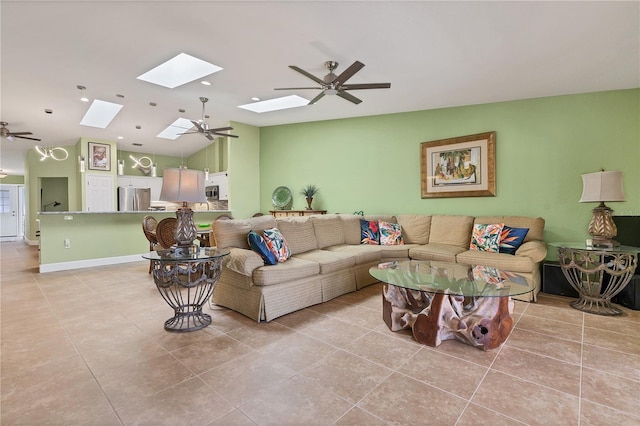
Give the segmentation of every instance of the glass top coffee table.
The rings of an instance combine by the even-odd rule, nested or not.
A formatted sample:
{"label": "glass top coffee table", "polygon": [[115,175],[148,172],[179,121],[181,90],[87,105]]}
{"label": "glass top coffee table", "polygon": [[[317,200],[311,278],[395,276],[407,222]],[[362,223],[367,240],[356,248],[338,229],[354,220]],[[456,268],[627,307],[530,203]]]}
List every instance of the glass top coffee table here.
{"label": "glass top coffee table", "polygon": [[491,267],[434,261],[401,261],[382,263],[368,270],[372,276],[385,284],[383,288],[383,320],[392,331],[411,329],[417,342],[437,347],[443,340],[455,339],[485,350],[496,348],[504,342],[513,328],[513,302],[510,296],[525,294],[532,291],[528,279],[519,274]]}

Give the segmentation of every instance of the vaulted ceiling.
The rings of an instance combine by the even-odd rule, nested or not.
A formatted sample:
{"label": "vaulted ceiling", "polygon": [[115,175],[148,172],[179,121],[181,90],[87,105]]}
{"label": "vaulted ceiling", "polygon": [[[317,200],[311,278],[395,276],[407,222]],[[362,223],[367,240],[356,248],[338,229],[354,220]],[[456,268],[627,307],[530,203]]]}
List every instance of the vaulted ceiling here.
{"label": "vaulted ceiling", "polygon": [[[231,121],[263,126],[429,109],[548,96],[640,87],[640,2],[530,2],[266,1],[5,1],[0,2],[1,68],[0,116],[12,132],[30,131],[46,145],[73,145],[80,136],[116,141],[117,135],[125,138],[117,143],[122,149],[168,155],[190,155],[211,142],[200,135],[183,135],[174,142],[155,136],[177,118],[201,119],[201,96],[207,97],[208,125],[221,128]],[[311,100],[318,92],[314,90],[274,91],[276,87],[312,87],[314,82],[287,67],[293,64],[321,78],[326,72],[324,61],[339,61],[338,73],[357,60],[367,65],[350,79],[349,83],[391,82],[391,89],[357,91],[362,103],[357,106],[336,96],[326,96],[315,105],[258,114],[238,108],[255,97],[265,100],[293,93]],[[183,51],[224,68],[206,78],[212,85],[203,86],[199,80],[171,89],[135,79],[139,75]],[[86,86],[84,96],[125,104],[110,126],[102,130],[78,125],[88,105],[79,101],[78,85]],[[1,139],[0,168],[11,174],[23,174],[25,150],[36,145],[36,141]]]}

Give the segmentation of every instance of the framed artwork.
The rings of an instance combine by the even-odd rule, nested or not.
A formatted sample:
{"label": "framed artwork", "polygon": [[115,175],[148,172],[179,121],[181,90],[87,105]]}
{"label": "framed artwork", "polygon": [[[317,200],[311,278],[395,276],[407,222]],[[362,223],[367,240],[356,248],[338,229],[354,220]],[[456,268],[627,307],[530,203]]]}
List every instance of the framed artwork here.
{"label": "framed artwork", "polygon": [[89,142],[88,145],[89,153],[89,157],[88,168],[92,170],[111,171],[111,165],[110,150],[111,146],[108,144],[103,144],[99,143]]}
{"label": "framed artwork", "polygon": [[465,197],[496,196],[495,148],[496,136],[495,131],[478,134],[426,142],[421,143],[421,198]]}

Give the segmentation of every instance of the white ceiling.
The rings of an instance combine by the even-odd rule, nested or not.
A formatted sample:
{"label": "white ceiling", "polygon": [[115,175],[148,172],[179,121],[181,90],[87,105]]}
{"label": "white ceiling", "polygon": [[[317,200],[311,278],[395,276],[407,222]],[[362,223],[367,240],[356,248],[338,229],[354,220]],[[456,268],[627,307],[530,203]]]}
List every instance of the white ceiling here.
{"label": "white ceiling", "polygon": [[[1,36],[1,72],[0,117],[13,132],[30,131],[46,145],[73,145],[79,136],[112,140],[121,134],[126,138],[118,143],[122,149],[168,155],[189,155],[203,148],[208,141],[201,135],[185,135],[174,141],[154,137],[181,115],[177,109],[185,108],[185,118],[201,118],[200,96],[207,96],[208,125],[220,128],[233,121],[262,126],[438,108],[557,95],[640,87],[640,2],[423,2],[377,1],[356,2],[312,1],[171,1],[4,1],[0,2]],[[293,93],[311,99],[317,90],[273,91],[277,87],[314,86],[313,82],[287,67],[294,64],[321,78],[325,74],[324,61],[339,61],[338,74],[357,59],[366,65],[349,83],[391,82],[391,88],[353,92],[364,101],[357,106],[336,96],[327,96],[313,106],[259,114],[237,108],[255,96],[264,100]],[[170,90],[135,78],[182,51],[225,68],[209,77],[210,87],[196,81]],[[88,104],[79,102],[78,84],[86,86],[85,96],[118,103],[117,94],[124,94],[124,107],[107,130],[78,125]],[[25,152],[37,142],[1,139],[0,168],[11,174],[23,174]],[[134,142],[143,143],[141,149],[130,145]],[[45,115],[46,107],[55,112]]]}

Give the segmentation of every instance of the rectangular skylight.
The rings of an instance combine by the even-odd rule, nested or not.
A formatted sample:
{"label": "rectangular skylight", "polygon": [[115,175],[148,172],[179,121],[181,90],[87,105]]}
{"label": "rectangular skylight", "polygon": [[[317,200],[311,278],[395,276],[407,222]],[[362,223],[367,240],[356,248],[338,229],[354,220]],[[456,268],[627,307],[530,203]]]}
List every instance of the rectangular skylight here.
{"label": "rectangular skylight", "polygon": [[82,125],[101,128],[106,128],[115,117],[123,106],[123,105],[95,99],[92,103],[82,119],[80,123]]}
{"label": "rectangular skylight", "polygon": [[138,79],[169,88],[174,88],[216,72],[223,70],[219,66],[212,64],[184,53],[180,54],[137,77]]}
{"label": "rectangular skylight", "polygon": [[238,106],[241,108],[258,113],[268,112],[273,111],[304,106],[308,104],[309,100],[296,95],[287,96],[248,104]]}
{"label": "rectangular skylight", "polygon": [[185,118],[179,118],[157,135],[158,138],[161,138],[174,140],[181,136],[180,134],[189,131],[193,127],[194,127],[191,121]]}

